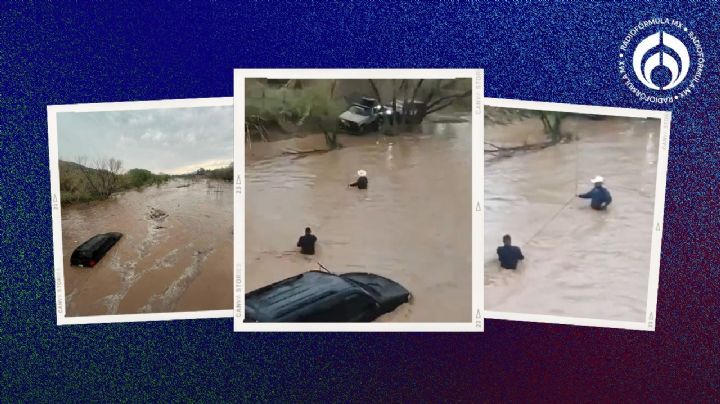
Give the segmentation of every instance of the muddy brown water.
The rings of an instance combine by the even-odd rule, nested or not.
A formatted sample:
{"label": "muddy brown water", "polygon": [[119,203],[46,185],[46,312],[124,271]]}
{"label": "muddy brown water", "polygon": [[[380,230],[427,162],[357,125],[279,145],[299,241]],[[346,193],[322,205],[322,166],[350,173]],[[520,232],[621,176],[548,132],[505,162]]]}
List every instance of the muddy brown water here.
{"label": "muddy brown water", "polygon": [[[185,180],[173,180],[159,187],[152,186],[140,191],[129,191],[116,195],[111,200],[62,207],[62,231],[67,316],[177,312],[207,310],[228,310],[232,308],[232,232],[233,202],[232,185],[226,182],[202,179],[197,181]],[[125,235],[94,268],[70,267],[70,256],[75,248],[95,234],[119,231]]]}
{"label": "muddy brown water", "polygon": [[[390,278],[406,287],[413,295],[413,301],[382,317],[378,321],[407,322],[467,322],[471,319],[471,128],[469,121],[462,123],[427,123],[420,133],[387,137],[375,135],[341,137],[342,149],[303,157],[278,155],[285,149],[306,150],[325,147],[322,135],[267,143],[257,143],[246,153],[246,290],[250,291],[305,271],[318,269],[318,262],[333,272],[370,272]],[[318,238],[315,256],[302,256],[295,244],[308,225]],[[365,191],[346,187],[355,180],[359,168],[368,171],[369,188]]]}
{"label": "muddy brown water", "polygon": [[[563,129],[580,136],[580,141],[490,161],[486,153],[485,176],[485,309],[494,311],[627,321],[643,321],[646,310],[659,138],[659,121],[651,119],[609,118],[599,121],[569,117]],[[539,120],[530,119],[504,126],[500,125],[486,127],[486,141],[511,145],[542,139],[542,126]],[[601,174],[614,200],[606,212],[592,211],[588,201],[573,196],[591,189],[590,179]],[[495,251],[505,233],[511,234],[514,244],[520,246],[526,258],[517,271],[501,270]]]}

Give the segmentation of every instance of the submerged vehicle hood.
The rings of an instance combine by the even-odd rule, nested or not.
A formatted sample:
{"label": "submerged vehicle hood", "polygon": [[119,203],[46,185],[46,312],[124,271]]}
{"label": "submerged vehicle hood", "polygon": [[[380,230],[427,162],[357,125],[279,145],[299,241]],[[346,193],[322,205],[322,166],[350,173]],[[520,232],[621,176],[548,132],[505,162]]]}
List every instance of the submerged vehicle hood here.
{"label": "submerged vehicle hood", "polygon": [[338,117],[341,119],[353,122],[360,124],[364,123],[370,120],[370,116],[367,116],[356,114],[350,111],[345,111]]}
{"label": "submerged vehicle hood", "polygon": [[357,283],[365,290],[376,298],[379,303],[384,306],[392,305],[396,306],[409,301],[410,296],[410,292],[400,284],[387,278],[371,273],[346,273],[338,275],[342,278]]}

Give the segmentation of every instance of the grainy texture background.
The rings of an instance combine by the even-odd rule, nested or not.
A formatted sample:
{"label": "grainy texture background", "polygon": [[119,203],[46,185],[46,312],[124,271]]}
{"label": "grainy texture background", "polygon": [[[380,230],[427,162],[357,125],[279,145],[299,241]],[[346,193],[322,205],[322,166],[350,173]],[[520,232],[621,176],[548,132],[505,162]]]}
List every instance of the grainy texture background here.
{"label": "grainy texture background", "polygon": [[[720,227],[718,218],[719,146],[718,8],[666,3],[639,5],[484,5],[479,2],[448,5],[360,1],[337,4],[305,1],[285,4],[203,4],[115,2],[97,5],[3,3],[0,8],[0,214],[2,218],[0,256],[0,389],[2,401],[101,400],[174,400],[287,399],[360,401],[371,399],[397,402],[423,398],[465,400],[646,400],[717,401],[718,395],[720,292],[718,286]],[[706,54],[706,68],[697,93],[672,106],[673,115],[657,325],[654,333],[488,320],[485,334],[233,334],[231,319],[55,327],[46,107],[51,104],[232,96],[232,67],[484,67],[486,96],[572,103],[651,108],[623,87],[616,64],[619,45],[632,26],[649,17],[670,17],[683,21],[700,35]]]}

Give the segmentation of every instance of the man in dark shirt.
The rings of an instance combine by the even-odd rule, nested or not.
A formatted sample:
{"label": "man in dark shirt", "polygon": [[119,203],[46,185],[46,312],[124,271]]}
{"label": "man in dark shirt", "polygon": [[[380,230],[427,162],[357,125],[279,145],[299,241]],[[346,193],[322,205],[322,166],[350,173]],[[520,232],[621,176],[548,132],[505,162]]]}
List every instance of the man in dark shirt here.
{"label": "man in dark shirt", "polygon": [[316,240],[317,242],[317,237],[311,233],[311,229],[307,226],[305,230],[305,235],[300,237],[296,245],[301,248],[301,254],[314,255],[315,251],[314,247]]}
{"label": "man in dark shirt", "polygon": [[363,170],[358,170],[358,179],[354,183],[347,185],[350,187],[356,187],[359,189],[367,189],[368,185],[367,173]]}
{"label": "man in dark shirt", "polygon": [[504,245],[497,248],[497,254],[502,268],[515,270],[517,267],[518,261],[525,259],[519,247],[513,246],[511,244],[511,239],[510,235],[503,235],[503,243]]}
{"label": "man in dark shirt", "polygon": [[591,199],[591,208],[598,210],[605,210],[610,203],[612,202],[612,198],[609,191],[603,187],[603,177],[597,176],[590,181],[594,183],[594,188],[590,191],[584,194],[576,195],[580,198]]}

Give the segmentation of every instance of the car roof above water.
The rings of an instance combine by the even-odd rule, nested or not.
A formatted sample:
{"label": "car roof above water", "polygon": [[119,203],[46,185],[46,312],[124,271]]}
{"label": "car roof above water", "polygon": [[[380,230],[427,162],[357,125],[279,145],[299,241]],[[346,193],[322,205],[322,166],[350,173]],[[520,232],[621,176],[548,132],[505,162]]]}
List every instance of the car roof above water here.
{"label": "car roof above water", "polygon": [[311,271],[283,280],[248,293],[245,302],[249,309],[256,311],[258,316],[275,318],[283,316],[299,308],[305,307],[313,303],[335,294],[348,292],[356,290],[360,293],[365,293],[362,289],[337,275],[319,271]]}
{"label": "car roof above water", "polygon": [[97,249],[102,245],[109,239],[113,239],[115,240],[119,239],[123,235],[120,233],[113,232],[111,233],[99,234],[94,236],[85,242],[76,249],[76,251],[85,253],[86,252],[91,252]]}

